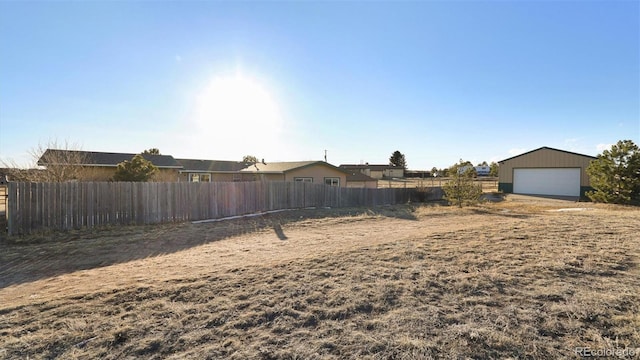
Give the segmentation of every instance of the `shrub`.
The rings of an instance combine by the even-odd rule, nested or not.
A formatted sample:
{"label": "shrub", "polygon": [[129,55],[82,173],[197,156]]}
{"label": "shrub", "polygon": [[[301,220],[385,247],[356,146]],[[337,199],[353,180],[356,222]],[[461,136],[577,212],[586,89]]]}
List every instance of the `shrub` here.
{"label": "shrub", "polygon": [[476,204],[479,200],[482,193],[482,186],[474,183],[473,178],[475,172],[473,167],[468,167],[463,171],[457,171],[465,165],[464,161],[460,160],[460,162],[452,167],[449,172],[451,179],[447,183],[442,186],[445,194],[444,198],[452,205],[456,205],[462,207],[465,205],[469,205]]}
{"label": "shrub", "polygon": [[145,159],[139,153],[133,157],[131,161],[123,161],[122,163],[118,164],[116,172],[113,178],[114,181],[145,182],[148,181],[158,169],[151,162]]}

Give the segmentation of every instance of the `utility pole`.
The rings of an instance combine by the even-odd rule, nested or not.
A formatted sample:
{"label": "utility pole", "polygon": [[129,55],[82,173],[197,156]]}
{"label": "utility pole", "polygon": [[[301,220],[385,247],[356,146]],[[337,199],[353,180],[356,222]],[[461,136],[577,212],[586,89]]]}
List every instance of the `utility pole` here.
{"label": "utility pole", "polygon": [[324,161],[327,162],[327,151],[325,148],[324,153]]}

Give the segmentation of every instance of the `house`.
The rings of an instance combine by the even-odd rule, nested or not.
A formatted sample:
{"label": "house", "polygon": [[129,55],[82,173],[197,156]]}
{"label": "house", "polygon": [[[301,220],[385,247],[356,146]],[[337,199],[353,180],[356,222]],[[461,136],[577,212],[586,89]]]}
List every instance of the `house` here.
{"label": "house", "polygon": [[430,178],[432,175],[431,171],[425,170],[404,170],[404,177],[409,178]]}
{"label": "house", "polygon": [[499,162],[499,177],[498,190],[508,193],[559,196],[584,197],[586,191],[592,190],[586,169],[595,157],[547,147],[543,147],[503,160]]}
{"label": "house", "polygon": [[484,166],[480,165],[480,166],[465,165],[458,168],[458,173],[461,174],[466,172],[467,170],[472,168],[475,172],[475,176],[489,176],[490,172],[490,167],[488,166]]}
{"label": "house", "polygon": [[347,174],[346,179],[346,187],[355,188],[378,188],[378,180],[364,174],[358,171],[352,171]]}
{"label": "house", "polygon": [[[169,155],[162,155],[140,154],[147,160],[156,166],[160,171],[153,176],[155,181],[221,182],[262,180],[269,181],[301,181],[343,187],[377,187],[377,181],[367,176],[354,176],[354,174],[323,161],[317,161],[258,163],[250,163],[231,161],[195,159],[176,159]],[[118,164],[126,160],[131,160],[136,154],[47,149],[38,162],[38,165],[47,167],[65,165],[72,163],[82,166],[79,180],[88,181],[108,181],[112,179]]]}
{"label": "house", "polygon": [[[82,180],[89,181],[108,181],[112,179],[116,171],[118,164],[124,161],[129,161],[137,154],[129,153],[116,153],[70,150],[47,149],[37,162],[38,165],[47,167],[54,166],[65,166],[71,164],[82,166],[82,170],[81,174]],[[184,167],[176,161],[171,155],[140,154],[147,160],[157,167],[159,171],[154,176],[154,180],[159,181],[178,181],[178,170]]]}
{"label": "house", "polygon": [[179,170],[179,181],[200,182],[210,182],[215,181],[220,182],[243,181],[243,174],[239,171],[251,165],[247,163],[232,161],[210,160],[186,159],[175,159],[183,168]]}
{"label": "house", "polygon": [[374,165],[368,164],[364,164],[356,165],[346,164],[340,165],[341,169],[351,172],[356,171],[360,172],[375,179],[398,178],[404,178],[404,168],[391,165]]}
{"label": "house", "polygon": [[490,166],[486,166],[480,165],[474,167],[476,172],[477,176],[489,176],[490,174]]}
{"label": "house", "polygon": [[259,163],[253,164],[239,171],[243,176],[252,175],[256,180],[275,181],[297,181],[328,185],[332,186],[345,187],[347,183],[347,172],[324,161],[304,161],[300,162],[287,162]]}

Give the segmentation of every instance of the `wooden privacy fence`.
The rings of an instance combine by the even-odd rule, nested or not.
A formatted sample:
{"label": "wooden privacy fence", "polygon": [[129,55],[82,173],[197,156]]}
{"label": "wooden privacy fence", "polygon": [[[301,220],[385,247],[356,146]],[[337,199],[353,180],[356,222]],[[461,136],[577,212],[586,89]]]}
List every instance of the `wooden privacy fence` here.
{"label": "wooden privacy fence", "polygon": [[383,189],[345,188],[299,182],[238,182],[186,183],[71,182],[67,183],[8,183],[7,219],[9,235],[24,234],[46,230],[64,230],[107,225],[148,224],[214,219],[274,210],[314,207],[342,207],[387,205],[404,203],[410,200],[411,191],[406,189]]}

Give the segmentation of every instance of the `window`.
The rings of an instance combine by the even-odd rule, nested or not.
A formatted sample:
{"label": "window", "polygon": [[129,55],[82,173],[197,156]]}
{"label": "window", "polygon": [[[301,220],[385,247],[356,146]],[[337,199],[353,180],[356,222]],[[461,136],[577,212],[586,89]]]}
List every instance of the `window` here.
{"label": "window", "polygon": [[294,181],[299,182],[307,182],[311,183],[313,182],[313,178],[309,177],[294,177]]}
{"label": "window", "polygon": [[211,174],[206,174],[190,173],[189,176],[189,181],[192,182],[211,182]]}
{"label": "window", "polygon": [[325,178],[324,180],[326,185],[334,186],[339,187],[340,185],[340,178]]}

